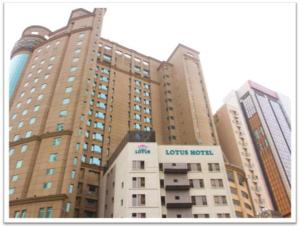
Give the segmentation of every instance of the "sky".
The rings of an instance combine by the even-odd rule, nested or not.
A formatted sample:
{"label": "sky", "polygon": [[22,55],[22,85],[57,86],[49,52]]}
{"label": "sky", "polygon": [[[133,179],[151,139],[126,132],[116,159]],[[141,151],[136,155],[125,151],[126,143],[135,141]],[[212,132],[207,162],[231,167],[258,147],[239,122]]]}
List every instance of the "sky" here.
{"label": "sky", "polygon": [[[32,25],[41,25],[53,31],[66,25],[72,10],[78,8],[84,8],[90,11],[97,7],[106,7],[107,11],[104,17],[102,32],[102,37],[159,60],[166,60],[178,44],[181,43],[198,51],[203,72],[213,113],[223,104],[223,100],[230,91],[239,89],[248,80],[252,80],[268,88],[290,97],[292,102],[295,98],[296,52],[295,36],[296,32],[295,3],[155,3],[64,3],[5,3],[4,8],[4,27],[5,69],[9,68],[10,53],[14,44],[20,37],[25,28]],[[4,76],[8,78],[8,74],[6,69]]]}

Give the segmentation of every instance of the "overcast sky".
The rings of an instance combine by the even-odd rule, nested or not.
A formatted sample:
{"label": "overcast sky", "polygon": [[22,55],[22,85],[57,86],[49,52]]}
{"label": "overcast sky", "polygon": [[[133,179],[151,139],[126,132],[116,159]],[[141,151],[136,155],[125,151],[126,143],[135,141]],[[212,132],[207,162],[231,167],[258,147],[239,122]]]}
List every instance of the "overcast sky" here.
{"label": "overcast sky", "polygon": [[104,20],[102,32],[103,37],[149,56],[165,61],[179,42],[199,51],[201,63],[213,113],[222,105],[224,97],[232,90],[236,90],[249,79],[288,96],[293,99],[295,92],[295,3],[203,3],[185,4],[180,3],[164,4],[134,4],[128,3],[124,4],[116,3],[112,4],[96,3],[57,4],[51,3],[34,4],[25,3],[5,3],[4,31],[5,41],[5,69],[8,69],[10,51],[15,43],[21,36],[24,29],[31,25],[42,25],[53,31],[65,26],[72,10],[80,7],[91,11],[97,7],[106,7],[107,11]]}

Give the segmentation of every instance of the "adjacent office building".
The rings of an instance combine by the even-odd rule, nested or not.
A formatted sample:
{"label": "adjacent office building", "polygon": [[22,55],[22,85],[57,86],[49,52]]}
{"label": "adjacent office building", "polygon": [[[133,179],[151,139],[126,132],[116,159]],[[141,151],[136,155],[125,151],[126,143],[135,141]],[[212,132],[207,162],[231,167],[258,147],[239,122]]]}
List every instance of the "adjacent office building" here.
{"label": "adjacent office building", "polygon": [[[128,131],[156,132],[155,141],[158,145],[202,145],[208,147],[218,145],[218,140],[204,80],[197,51],[183,45],[178,45],[167,61],[161,61],[143,54],[101,37],[102,23],[106,10],[99,8],[92,12],[82,9],[77,9],[72,12],[66,26],[54,31],[41,26],[31,26],[26,28],[12,51],[12,70],[10,76],[9,167],[9,183],[10,217],[98,217],[100,213],[98,209],[102,203],[99,195],[104,188],[102,178],[103,173]],[[218,194],[207,196],[207,203],[212,204],[226,199],[227,204],[224,216],[233,217],[227,193],[227,185],[220,172],[212,177],[221,180],[225,188]],[[189,216],[206,213],[184,208]],[[171,162],[162,155],[161,160],[156,159],[154,165]],[[220,149],[216,152],[221,172],[224,168],[220,159]],[[159,216],[163,213],[167,216],[175,216],[165,208]],[[203,163],[203,170],[208,173],[208,163]],[[167,206],[169,201],[167,192],[165,198]],[[211,216],[219,216],[210,212],[206,212]],[[175,163],[190,163],[191,159],[183,162]],[[211,180],[205,179],[208,185]],[[184,177],[185,182],[190,178]],[[159,180],[155,177],[154,182]]]}
{"label": "adjacent office building", "polygon": [[289,217],[291,212],[291,204],[290,199],[291,189],[290,185],[291,177],[291,132],[289,114],[289,110],[286,111],[284,107],[289,107],[287,99],[282,100],[283,95],[279,95],[275,92],[249,80],[242,88],[237,91],[231,93],[225,100],[225,105],[219,109],[215,115],[215,120],[221,145],[223,150],[230,162],[243,167],[247,176],[257,215],[267,210],[279,212],[282,217]]}

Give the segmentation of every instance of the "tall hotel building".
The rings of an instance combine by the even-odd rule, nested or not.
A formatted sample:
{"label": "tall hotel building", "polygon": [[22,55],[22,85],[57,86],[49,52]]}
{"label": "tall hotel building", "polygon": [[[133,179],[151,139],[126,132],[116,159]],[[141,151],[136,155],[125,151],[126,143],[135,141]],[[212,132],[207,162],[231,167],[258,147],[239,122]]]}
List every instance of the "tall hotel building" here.
{"label": "tall hotel building", "polygon": [[[20,39],[16,43],[11,55],[12,61],[10,75],[10,105],[9,174],[10,178],[9,185],[10,217],[101,217],[100,209],[106,200],[100,197],[107,184],[102,177],[106,175],[112,161],[118,161],[115,151],[121,151],[127,134],[133,131],[137,132],[136,141],[146,133],[155,133],[155,142],[159,145],[192,145],[213,147],[215,159],[212,165],[206,164],[204,170],[220,172],[224,169],[224,163],[218,147],[218,140],[197,51],[180,44],[176,48],[167,61],[160,61],[100,37],[105,9],[99,8],[92,12],[82,9],[77,9],[72,12],[66,26],[55,31],[39,26],[31,26],[25,29]],[[188,216],[196,213],[216,217],[234,217],[231,208],[231,197],[228,191],[227,181],[221,174],[213,184],[223,189],[207,201],[227,205],[226,213],[218,215],[208,213],[189,211]],[[162,156],[153,166],[171,162]],[[191,203],[188,199],[193,192],[189,191],[182,199],[187,199],[188,204],[182,204],[191,208]],[[180,177],[185,181],[192,177],[184,175]],[[152,151],[161,151],[155,147]],[[146,178],[146,186],[150,186]],[[205,199],[201,197],[195,201]]]}
{"label": "tall hotel building", "polygon": [[289,105],[285,96],[279,94],[252,81],[248,81],[244,86],[228,95],[225,101],[225,105],[218,110],[215,115],[215,121],[221,146],[224,153],[230,162],[243,167],[247,176],[256,211],[259,214],[267,210],[279,212],[283,217],[289,217],[291,213],[291,184],[291,133],[289,111]]}

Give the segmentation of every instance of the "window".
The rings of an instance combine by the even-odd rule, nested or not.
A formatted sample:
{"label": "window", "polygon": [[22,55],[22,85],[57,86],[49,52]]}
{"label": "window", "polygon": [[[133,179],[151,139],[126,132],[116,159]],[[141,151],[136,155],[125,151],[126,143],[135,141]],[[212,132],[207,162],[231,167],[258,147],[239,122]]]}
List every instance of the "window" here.
{"label": "window", "polygon": [[144,122],[146,123],[150,123],[151,122],[151,118],[147,117],[144,117]]}
{"label": "window", "polygon": [[74,157],[73,160],[73,165],[77,165],[77,157]]}
{"label": "window", "polygon": [[22,104],[20,103],[19,103],[15,106],[18,108],[20,108]]}
{"label": "window", "polygon": [[20,139],[20,135],[15,135],[13,139],[13,141],[16,141]]}
{"label": "window", "polygon": [[13,114],[12,117],[13,121],[15,118],[16,120],[17,114]]}
{"label": "window", "polygon": [[227,171],[227,177],[230,182],[235,182],[234,175],[235,174],[231,171]]}
{"label": "window", "polygon": [[76,57],[74,57],[72,61],[73,63],[78,62],[80,58]]}
{"label": "window", "polygon": [[223,188],[224,187],[223,184],[223,180],[221,179],[211,179],[211,187],[214,188]]}
{"label": "window", "polygon": [[137,88],[135,88],[135,92],[138,94],[142,93],[141,92],[141,89]]}
{"label": "window", "polygon": [[102,102],[97,102],[96,105],[96,107],[103,108],[101,109],[106,109],[106,104]]}
{"label": "window", "polygon": [[22,92],[20,95],[20,97],[24,97],[25,93],[26,92]]}
{"label": "window", "polygon": [[20,123],[19,121],[18,128],[22,128],[24,126],[24,122],[21,121]]}
{"label": "window", "polygon": [[40,208],[39,210],[38,217],[41,218],[52,218],[52,215],[53,211],[52,207],[48,207],[46,211],[45,208]]}
{"label": "window", "polygon": [[47,80],[49,78],[50,74],[45,74],[44,79]]}
{"label": "window", "polygon": [[29,84],[29,82],[26,82],[24,85],[24,87],[27,87]]}
{"label": "window", "polygon": [[15,188],[9,188],[9,195],[11,195],[15,193]]}
{"label": "window", "polygon": [[238,180],[240,185],[243,186],[244,186],[245,182],[245,178],[242,176],[238,174]]}
{"label": "window", "polygon": [[152,111],[148,108],[144,108],[144,113],[146,114],[150,114],[151,112]]}
{"label": "window", "polygon": [[208,170],[211,172],[216,172],[220,171],[220,167],[219,163],[208,163]]}
{"label": "window", "polygon": [[28,146],[29,145],[25,144],[21,146],[21,153],[23,153],[27,151],[28,147]]}
{"label": "window", "polygon": [[101,165],[101,159],[99,158],[94,157],[90,157],[90,159],[89,163],[92,164],[99,166]]}
{"label": "window", "polygon": [[32,131],[27,131],[25,134],[25,138],[31,137],[32,133]]}
{"label": "window", "polygon": [[14,218],[20,218],[20,212],[19,211],[15,211],[14,216]]}
{"label": "window", "polygon": [[141,110],[141,106],[139,105],[134,105],[133,108],[134,110],[139,111]]}
{"label": "window", "polygon": [[150,105],[150,100],[144,99],[144,104],[146,105]]}
{"label": "window", "polygon": [[63,105],[71,103],[70,102],[70,98],[64,98],[62,103]]}
{"label": "window", "polygon": [[134,123],[134,129],[140,130],[141,129],[141,125],[136,123],[135,125]]}
{"label": "window", "polygon": [[55,56],[51,56],[50,59],[50,61],[54,61],[55,60]]}
{"label": "window", "polygon": [[67,80],[69,82],[73,82],[75,79],[75,77],[73,76],[69,76]]}
{"label": "window", "polygon": [[132,197],[132,205],[135,206],[144,206],[146,205],[145,198],[145,194],[133,194]]}
{"label": "window", "polygon": [[60,112],[59,115],[61,117],[66,117],[68,115],[68,111],[66,110],[64,110]]}
{"label": "window", "polygon": [[71,208],[71,204],[72,203],[68,202],[66,203],[64,208],[65,212],[69,212]]}
{"label": "window", "polygon": [[55,173],[55,169],[54,168],[50,168],[46,170],[46,175],[53,175]]}
{"label": "window", "polygon": [[37,79],[36,77],[33,82],[36,83],[39,81],[38,77]]}
{"label": "window", "polygon": [[105,99],[107,99],[107,95],[102,93],[99,93],[98,96],[98,98]]}
{"label": "window", "polygon": [[52,182],[47,182],[43,183],[43,189],[50,189],[52,185]]}
{"label": "window", "polygon": [[103,61],[106,62],[110,63],[112,59],[113,58],[109,55],[105,54],[103,56]]}
{"label": "window", "polygon": [[188,166],[188,170],[191,171],[202,171],[201,166],[201,164],[199,163],[189,163]]}
{"label": "window", "polygon": [[26,218],[26,209],[25,209],[21,211],[21,218]]}
{"label": "window", "polygon": [[78,47],[74,52],[75,54],[79,54],[81,51],[80,47],[79,49]]}
{"label": "window", "polygon": [[[28,98],[26,102],[28,104],[30,104],[32,102],[32,98]],[[35,90],[35,89],[34,88],[34,90]]]}
{"label": "window", "polygon": [[75,179],[76,175],[76,171],[74,170],[72,170],[71,173],[71,179]]}
{"label": "window", "polygon": [[238,200],[233,199],[233,204],[239,206],[240,206],[240,201]]}
{"label": "window", "polygon": [[72,87],[69,87],[65,88],[65,93],[71,93],[72,91]]}
{"label": "window", "polygon": [[92,136],[93,139],[98,141],[102,141],[103,139],[103,135],[99,133],[95,133],[95,131]]}
{"label": "window", "polygon": [[33,119],[32,117],[29,121],[30,126],[31,125],[35,123],[36,122],[36,118],[34,117]]}
{"label": "window", "polygon": [[70,72],[74,72],[79,68],[77,67],[71,67],[70,70]]}
{"label": "window", "polygon": [[202,206],[207,206],[207,200],[206,196],[192,196],[192,203],[193,205]]}
{"label": "window", "polygon": [[102,85],[100,84],[98,88],[102,90],[108,91],[106,90],[108,90],[108,86],[104,85]]}
{"label": "window", "polygon": [[227,203],[226,196],[214,196],[214,201],[215,205],[227,205]]}
{"label": "window", "polygon": [[53,66],[51,63],[50,66],[49,64],[47,69],[50,70],[54,67]]}
{"label": "window", "polygon": [[58,123],[56,126],[56,131],[63,131],[64,129],[64,124],[62,123]]}
{"label": "window", "polygon": [[190,187],[197,188],[204,188],[205,187],[204,182],[204,180],[202,179],[191,179],[190,182]]}
{"label": "window", "polygon": [[101,112],[96,112],[95,115],[96,118],[105,119],[105,114]]}
{"label": "window", "polygon": [[93,151],[91,152],[100,153],[102,152],[102,147],[98,145],[94,145],[93,143],[92,148],[91,150]]}
{"label": "window", "polygon": [[53,162],[57,161],[57,153],[51,153],[49,156],[49,162]]}
{"label": "window", "polygon": [[45,218],[45,208],[40,208],[39,211],[38,217],[41,218]]}
{"label": "window", "polygon": [[17,181],[19,176],[17,175],[13,175],[15,176],[12,176],[11,180],[12,182],[16,182]]}
{"label": "window", "polygon": [[242,191],[241,192],[243,197],[247,199],[249,199],[249,196],[246,192]]}
{"label": "window", "polygon": [[44,96],[42,93],[41,95],[39,95],[37,99],[40,100],[42,100]]}
{"label": "window", "polygon": [[234,194],[238,194],[237,189],[232,187],[230,187],[231,193]]}
{"label": "window", "polygon": [[138,170],[145,169],[145,162],[143,161],[138,160],[134,160],[132,164],[133,170]]}
{"label": "window", "polygon": [[60,145],[61,141],[61,137],[57,137],[53,139],[52,145],[56,146],[59,145]]}
{"label": "window", "polygon": [[139,103],[141,100],[141,98],[137,96],[135,96],[134,99],[134,101]]}
{"label": "window", "polygon": [[133,184],[132,183],[133,188],[144,188],[145,186],[145,177],[134,177],[132,178],[132,182]]}
{"label": "window", "polygon": [[217,217],[220,218],[230,218],[230,214],[228,213],[217,213]]}
{"label": "window", "polygon": [[151,127],[147,126],[145,126],[144,129],[144,131],[151,131]]}
{"label": "window", "polygon": [[68,188],[68,193],[72,193],[73,191],[74,185],[72,184],[70,184]]}
{"label": "window", "polygon": [[43,84],[41,87],[42,90],[46,88],[47,86],[47,84]]}
{"label": "window", "polygon": [[209,218],[210,217],[209,214],[194,214],[194,218]]}
{"label": "window", "polygon": [[35,112],[39,111],[40,107],[41,106],[37,105],[35,106],[33,111]]}
{"label": "window", "polygon": [[245,203],[244,202],[245,207],[250,210],[252,210],[252,208],[249,204]]}
{"label": "window", "polygon": [[9,156],[11,156],[15,153],[15,149],[10,149],[9,152]]}
{"label": "window", "polygon": [[141,121],[141,115],[139,114],[135,114],[134,117],[134,119],[139,121],[140,119]]}
{"label": "window", "polygon": [[146,213],[132,213],[132,218],[146,218]]}

